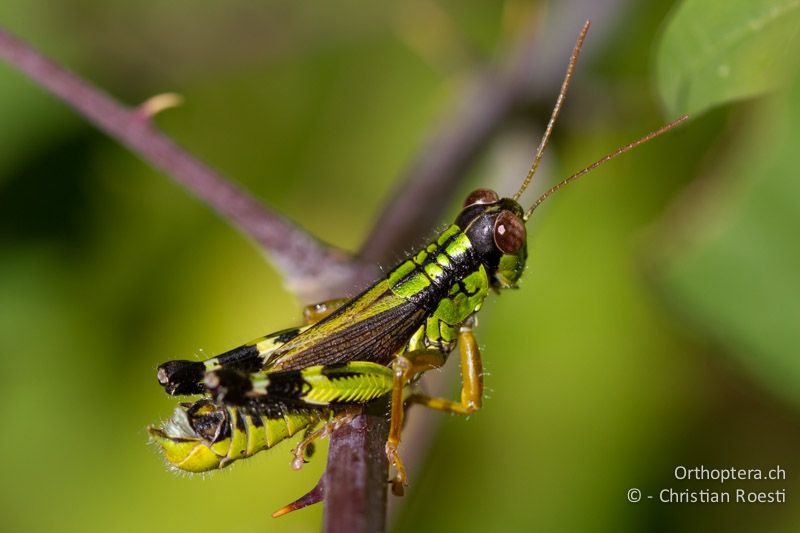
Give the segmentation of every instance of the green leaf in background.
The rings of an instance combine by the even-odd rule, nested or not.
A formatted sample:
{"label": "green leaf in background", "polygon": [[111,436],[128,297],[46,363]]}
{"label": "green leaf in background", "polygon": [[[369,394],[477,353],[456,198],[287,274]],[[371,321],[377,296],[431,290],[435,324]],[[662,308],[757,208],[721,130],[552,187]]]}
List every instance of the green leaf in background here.
{"label": "green leaf in background", "polygon": [[[708,329],[756,376],[772,390],[800,404],[800,284],[800,180],[797,173],[800,141],[800,76],[782,100],[777,98],[757,127],[741,141],[740,149],[731,150],[736,156],[726,164],[723,174],[728,191],[712,190],[692,203],[704,206],[703,221],[691,216],[684,233],[690,242],[672,260],[663,279],[668,293],[684,312]],[[720,202],[715,209],[707,209],[714,202]]]}
{"label": "green leaf in background", "polygon": [[730,101],[759,95],[785,84],[798,64],[796,53],[800,26],[800,0],[685,0],[677,6],[666,26],[657,50],[657,88],[664,106],[670,115],[697,113]]}

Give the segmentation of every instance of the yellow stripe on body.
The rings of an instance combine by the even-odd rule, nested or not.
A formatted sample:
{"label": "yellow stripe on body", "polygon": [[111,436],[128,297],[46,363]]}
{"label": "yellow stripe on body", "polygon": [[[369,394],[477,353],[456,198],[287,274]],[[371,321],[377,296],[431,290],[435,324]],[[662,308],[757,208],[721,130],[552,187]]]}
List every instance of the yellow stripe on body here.
{"label": "yellow stripe on body", "polygon": [[268,448],[267,432],[265,424],[257,425],[249,419],[246,420],[248,430],[247,432],[248,436],[246,454],[247,456],[251,456],[257,452]]}
{"label": "yellow stripe on body", "polygon": [[271,448],[278,443],[290,436],[289,430],[284,419],[282,418],[270,419],[266,417],[261,417],[264,422],[267,442],[267,446]]}
{"label": "yellow stripe on body", "polygon": [[310,416],[305,415],[292,414],[288,413],[283,416],[289,436],[292,436],[309,425],[310,420]]}
{"label": "yellow stripe on body", "polygon": [[226,456],[221,463],[222,467],[235,460],[246,456],[248,440],[248,425],[245,420],[240,417],[244,416],[237,410],[228,408],[230,418],[231,430],[231,434],[230,445]]}
{"label": "yellow stripe on body", "polygon": [[250,417],[245,418],[248,438],[245,456],[250,456],[260,451],[271,448],[282,441],[313,424],[319,419],[319,414],[301,413],[288,413],[278,418],[269,418],[265,416],[258,417],[260,425],[255,424]]}

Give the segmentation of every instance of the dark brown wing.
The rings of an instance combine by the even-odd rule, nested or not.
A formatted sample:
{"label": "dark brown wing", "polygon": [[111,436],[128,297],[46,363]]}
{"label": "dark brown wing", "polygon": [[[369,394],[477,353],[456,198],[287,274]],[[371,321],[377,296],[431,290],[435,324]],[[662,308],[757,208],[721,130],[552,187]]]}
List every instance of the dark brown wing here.
{"label": "dark brown wing", "polygon": [[264,368],[272,370],[296,370],[315,365],[330,365],[351,361],[368,361],[386,365],[391,362],[396,353],[401,350],[426,318],[426,311],[415,304],[393,294],[387,281],[382,281],[351,301],[336,312],[278,348],[269,358]]}

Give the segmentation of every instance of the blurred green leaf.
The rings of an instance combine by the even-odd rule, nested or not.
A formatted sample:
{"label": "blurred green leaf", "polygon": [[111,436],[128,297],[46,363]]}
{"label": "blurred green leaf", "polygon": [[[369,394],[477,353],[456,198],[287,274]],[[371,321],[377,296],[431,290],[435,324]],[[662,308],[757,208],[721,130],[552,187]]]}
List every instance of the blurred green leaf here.
{"label": "blurred green leaf", "polygon": [[657,86],[662,102],[669,114],[696,113],[730,101],[759,95],[781,86],[789,79],[796,64],[797,37],[800,26],[800,0],[735,0],[716,2],[705,0],[684,0],[675,10],[666,25],[657,52]]}
{"label": "blurred green leaf", "polygon": [[[717,337],[756,375],[772,389],[800,404],[800,360],[797,356],[797,347],[800,343],[800,244],[797,233],[800,228],[800,182],[797,178],[797,147],[800,143],[800,77],[781,104],[776,105],[758,127],[743,141],[735,161],[727,166],[733,181],[726,179],[727,191],[715,191],[697,203],[704,205],[704,220],[691,223],[689,245],[673,260],[665,279],[668,292],[688,314],[716,333]],[[721,200],[716,209],[708,210],[710,201]]]}

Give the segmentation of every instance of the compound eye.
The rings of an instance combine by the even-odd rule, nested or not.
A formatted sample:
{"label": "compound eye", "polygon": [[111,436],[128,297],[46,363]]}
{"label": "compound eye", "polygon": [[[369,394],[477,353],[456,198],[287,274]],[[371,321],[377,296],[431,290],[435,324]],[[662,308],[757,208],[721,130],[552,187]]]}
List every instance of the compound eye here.
{"label": "compound eye", "polygon": [[515,254],[521,249],[526,239],[526,232],[524,224],[520,218],[508,211],[503,211],[497,216],[494,227],[494,241],[498,249],[505,254]]}
{"label": "compound eye", "polygon": [[468,195],[464,203],[464,207],[475,204],[485,204],[497,202],[499,200],[499,196],[494,191],[487,189],[477,189]]}

